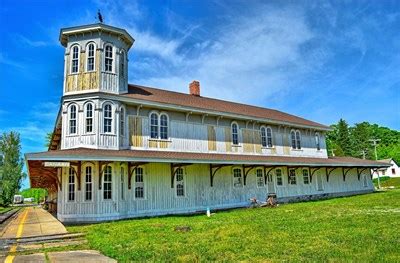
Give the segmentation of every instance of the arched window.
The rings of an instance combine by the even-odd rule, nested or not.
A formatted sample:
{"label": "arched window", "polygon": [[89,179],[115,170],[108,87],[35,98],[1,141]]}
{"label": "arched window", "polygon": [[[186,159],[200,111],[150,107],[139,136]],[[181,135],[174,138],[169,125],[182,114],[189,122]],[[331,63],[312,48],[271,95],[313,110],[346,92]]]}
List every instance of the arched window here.
{"label": "arched window", "polygon": [[79,47],[76,45],[72,47],[71,65],[71,73],[78,73],[79,67]]}
{"label": "arched window", "polygon": [[297,149],[301,149],[301,138],[300,131],[296,131],[296,143]]}
{"label": "arched window", "polygon": [[85,201],[91,201],[92,199],[92,168],[91,166],[87,166],[85,170]]}
{"label": "arched window", "polygon": [[292,149],[296,149],[296,136],[295,131],[291,131],[291,141]]}
{"label": "arched window", "polygon": [[105,50],[105,71],[108,72],[112,72],[113,58],[113,47],[110,45],[106,45]]}
{"label": "arched window", "polygon": [[125,52],[122,50],[120,54],[120,73],[121,77],[124,77],[125,75]]}
{"label": "arched window", "polygon": [[93,132],[93,104],[91,103],[87,103],[85,109],[85,129],[86,133],[90,133]]}
{"label": "arched window", "polygon": [[103,190],[103,196],[104,200],[108,200],[112,199],[112,167],[107,165],[104,171],[104,175]]}
{"label": "arched window", "polygon": [[237,145],[239,144],[238,137],[238,125],[236,123],[232,123],[231,129],[232,137],[232,143],[233,145]]}
{"label": "arched window", "polygon": [[68,185],[68,201],[75,201],[75,175],[73,167],[69,168]]}
{"label": "arched window", "polygon": [[104,107],[104,113],[103,111],[104,119],[104,130],[103,128],[104,133],[111,133],[112,131],[112,106],[110,104],[106,104]]}
{"label": "arched window", "polygon": [[267,147],[267,142],[266,131],[265,127],[261,127],[260,132],[261,130],[261,139],[262,145],[263,147]]}
{"label": "arched window", "polygon": [[155,138],[154,139],[158,138],[158,115],[156,113],[152,113],[150,116],[150,126],[151,138]]}
{"label": "arched window", "polygon": [[166,114],[161,114],[160,117],[160,139],[168,139],[168,118]]}
{"label": "arched window", "polygon": [[177,196],[185,196],[184,179],[183,169],[181,168],[177,168],[175,178],[176,192]]}
{"label": "arched window", "polygon": [[76,127],[77,121],[77,113],[75,104],[70,106],[69,117],[69,134],[76,134],[77,132],[77,125]]}
{"label": "arched window", "polygon": [[95,47],[94,43],[90,43],[87,47],[87,71],[94,71],[95,69]]}
{"label": "arched window", "polygon": [[320,137],[319,133],[315,133],[315,141],[317,150],[320,150]]}
{"label": "arched window", "polygon": [[123,136],[124,136],[125,132],[125,112],[124,108],[121,108],[120,113],[120,135]]}
{"label": "arched window", "polygon": [[267,145],[268,147],[272,147],[273,146],[272,139],[272,129],[269,127],[266,128]]}

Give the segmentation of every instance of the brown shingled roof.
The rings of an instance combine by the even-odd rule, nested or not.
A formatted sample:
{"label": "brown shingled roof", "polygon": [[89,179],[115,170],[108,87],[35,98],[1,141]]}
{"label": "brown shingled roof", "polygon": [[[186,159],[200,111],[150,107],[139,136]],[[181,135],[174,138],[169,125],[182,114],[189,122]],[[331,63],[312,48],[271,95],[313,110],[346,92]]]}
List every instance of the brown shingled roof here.
{"label": "brown shingled roof", "polygon": [[298,157],[255,155],[231,154],[209,153],[181,152],[161,151],[139,150],[102,150],[98,149],[76,148],[78,149],[58,150],[36,153],[25,154],[28,161],[33,160],[55,160],[59,161],[78,160],[127,161],[171,162],[192,163],[213,163],[236,164],[249,164],[272,165],[302,165],[311,166],[364,167],[385,167],[389,166],[388,164],[369,160],[365,160],[351,157],[338,157],[320,158]]}
{"label": "brown shingled roof", "polygon": [[130,84],[128,88],[128,94],[122,94],[122,96],[136,99],[166,104],[195,108],[201,110],[220,112],[246,116],[256,118],[260,118],[273,121],[290,123],[296,125],[315,127],[315,128],[330,129],[329,127],[312,121],[276,110],[226,101],[201,96],[197,96],[160,89]]}

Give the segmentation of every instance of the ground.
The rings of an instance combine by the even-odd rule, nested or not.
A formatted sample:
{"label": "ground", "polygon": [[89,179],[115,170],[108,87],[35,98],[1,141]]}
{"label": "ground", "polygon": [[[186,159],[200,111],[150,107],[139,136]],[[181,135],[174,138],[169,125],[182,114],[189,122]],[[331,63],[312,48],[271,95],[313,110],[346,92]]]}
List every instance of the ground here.
{"label": "ground", "polygon": [[[146,260],[177,261],[237,261],[241,260],[264,261],[355,261],[363,262],[382,261],[400,262],[400,190],[390,190],[366,195],[311,202],[282,205],[277,208],[237,209],[225,212],[218,212],[209,218],[204,215],[188,216],[175,216],[144,219],[137,219],[89,225],[67,227],[68,231],[85,233],[89,243],[85,245],[119,261],[141,261]],[[177,227],[186,230],[190,231],[177,231]]]}
{"label": "ground", "polygon": [[[380,179],[381,187],[389,187],[400,188],[400,177],[398,177],[392,178],[387,176],[385,177],[381,177]],[[374,180],[373,178],[373,182],[376,187],[378,186],[378,180],[376,177]]]}

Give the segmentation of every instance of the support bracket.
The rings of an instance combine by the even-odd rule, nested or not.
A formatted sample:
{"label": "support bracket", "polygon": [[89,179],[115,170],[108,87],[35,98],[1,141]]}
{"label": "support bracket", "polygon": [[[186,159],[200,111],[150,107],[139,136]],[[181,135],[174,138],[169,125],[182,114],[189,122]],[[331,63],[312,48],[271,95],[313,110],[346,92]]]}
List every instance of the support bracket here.
{"label": "support bracket", "polygon": [[210,186],[213,187],[213,183],[215,175],[216,175],[217,171],[224,167],[228,166],[232,166],[231,165],[225,164],[219,165],[215,165],[211,164],[209,165],[210,173]]}
{"label": "support bracket", "polygon": [[[270,167],[264,166],[264,183],[267,184],[267,179],[270,174],[273,170],[277,168],[277,166]],[[267,170],[268,168],[268,172]]]}
{"label": "support bracket", "polygon": [[175,168],[181,168],[185,166],[192,165],[189,163],[172,163],[170,164],[171,174],[171,188],[174,188],[174,182],[177,169]]}
{"label": "support bracket", "polygon": [[363,168],[358,168],[357,166],[357,172],[358,180],[360,181],[361,174],[366,170],[370,168],[367,167]]}
{"label": "support bracket", "polygon": [[312,179],[315,173],[316,172],[324,167],[318,167],[313,169],[315,170],[311,170],[314,168],[309,167],[310,172],[309,170],[310,176],[310,182],[312,182]]}
{"label": "support bracket", "polygon": [[[243,184],[246,185],[246,182],[248,174],[250,171],[257,167],[261,167],[258,165],[242,165],[243,173],[244,177],[243,175]],[[248,168],[250,169],[247,169]]]}
{"label": "support bracket", "polygon": [[128,189],[131,189],[131,180],[134,170],[135,172],[136,174],[136,169],[140,166],[148,163],[146,162],[128,162]]}
{"label": "support bracket", "polygon": [[[112,162],[108,161],[99,161],[98,178],[99,176],[99,190],[103,189],[102,188],[102,178],[104,171],[105,167]],[[101,167],[104,165],[104,168]]]}
{"label": "support bracket", "polygon": [[350,170],[354,169],[352,168],[346,168],[342,167],[343,182],[344,181],[346,180],[346,176]]}
{"label": "support bracket", "polygon": [[326,170],[327,182],[329,182],[329,177],[332,172],[339,167],[335,167],[331,168],[326,167]]}

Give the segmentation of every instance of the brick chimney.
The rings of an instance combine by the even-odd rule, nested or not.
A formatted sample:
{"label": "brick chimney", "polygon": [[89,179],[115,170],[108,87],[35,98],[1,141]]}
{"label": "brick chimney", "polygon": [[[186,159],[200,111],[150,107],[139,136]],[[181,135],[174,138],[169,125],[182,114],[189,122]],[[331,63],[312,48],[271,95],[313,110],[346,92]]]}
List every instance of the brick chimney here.
{"label": "brick chimney", "polygon": [[189,85],[189,91],[190,95],[200,96],[200,83],[201,82],[193,80],[195,81],[192,81]]}

